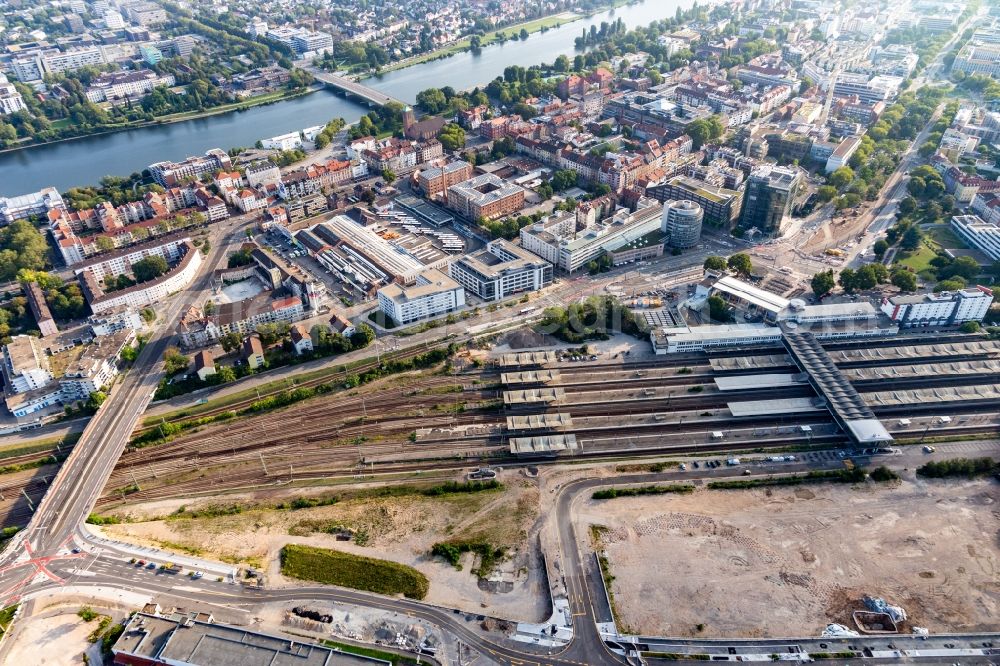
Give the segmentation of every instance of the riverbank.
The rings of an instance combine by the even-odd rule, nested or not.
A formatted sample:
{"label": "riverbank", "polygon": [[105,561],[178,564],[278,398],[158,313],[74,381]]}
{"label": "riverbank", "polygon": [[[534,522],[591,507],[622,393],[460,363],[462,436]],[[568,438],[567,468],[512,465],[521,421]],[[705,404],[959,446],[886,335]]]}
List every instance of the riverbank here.
{"label": "riverbank", "polygon": [[[385,74],[428,62],[450,57],[456,54],[472,50],[471,38],[466,37],[451,44],[429,52],[396,62],[365,78],[378,78],[381,74]],[[537,19],[505,28],[498,31],[508,40],[517,35],[524,29],[530,34],[554,28],[586,18],[585,15],[567,12],[562,13]],[[486,47],[501,41],[496,33],[481,37],[480,48]]]}
{"label": "riverbank", "polygon": [[[190,122],[185,117],[173,122],[147,125],[139,132],[137,126],[99,136],[93,135],[77,140],[34,145],[32,150],[18,149],[0,155],[0,196],[14,196],[52,185],[63,192],[72,187],[94,184],[105,174],[124,174],[140,171],[152,163],[164,160],[179,160],[212,148],[231,146],[252,146],[258,139],[285,133],[291,129],[325,124],[332,118],[341,117],[350,123],[371,111],[371,107],[327,88],[321,92],[250,108],[247,101],[242,104],[246,113],[233,113],[220,107]],[[460,91],[486,85],[510,66],[529,67],[554,60],[560,54],[572,55],[577,52],[573,41],[589,26],[621,19],[631,28],[673,16],[676,9],[689,9],[693,0],[659,0],[628,4],[617,1],[615,11],[608,10],[538,33],[527,40],[496,42],[475,54],[463,52],[441,60],[408,67],[366,80],[365,85],[412,103],[421,90],[448,85]]]}
{"label": "riverbank", "polygon": [[324,89],[323,84],[315,84],[303,90],[275,92],[197,112],[186,112],[157,117],[153,120],[139,123],[131,123],[107,126],[95,132],[41,142],[33,142],[10,148],[0,149],[0,154],[19,152],[49,146],[114,134],[126,131],[155,127],[196,120],[233,112],[245,111],[253,108],[291,100],[306,96]]}
{"label": "riverbank", "polygon": [[[559,14],[543,17],[504,28],[481,38],[480,49],[502,41],[496,33],[504,35],[504,41],[511,40],[520,35],[521,29],[526,30],[529,35],[561,27],[568,24],[592,17],[600,13],[613,10],[627,5],[638,4],[645,0],[615,0],[601,8],[592,10],[586,13],[578,13],[571,11],[566,11]],[[404,69],[416,65],[451,57],[457,54],[472,50],[471,38],[467,37],[432,51],[395,62],[375,73],[358,79],[361,81]]]}

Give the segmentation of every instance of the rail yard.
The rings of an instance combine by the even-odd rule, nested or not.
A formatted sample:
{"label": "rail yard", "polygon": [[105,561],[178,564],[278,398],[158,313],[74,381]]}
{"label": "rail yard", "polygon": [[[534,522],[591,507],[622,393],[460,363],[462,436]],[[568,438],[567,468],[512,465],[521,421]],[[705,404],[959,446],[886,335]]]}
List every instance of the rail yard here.
{"label": "rail yard", "polygon": [[[621,359],[562,361],[554,351],[509,355],[450,370],[439,368],[389,377],[363,387],[326,394],[287,408],[203,425],[164,442],[126,449],[103,492],[98,508],[102,512],[135,502],[273,488],[377,478],[388,483],[419,472],[423,478],[452,477],[460,470],[485,466],[548,461],[566,457],[617,458],[646,454],[826,447],[850,442],[805,377],[780,348],[761,349],[757,353],[711,352],[632,362]],[[828,343],[823,347],[893,438],[900,440],[988,436],[1000,429],[996,416],[999,404],[1000,344],[975,336],[935,336],[898,340]],[[24,521],[56,470],[53,464],[6,475],[0,493],[5,525]],[[8,465],[67,452],[63,447],[8,459]],[[200,418],[238,409],[240,404],[200,412]]]}

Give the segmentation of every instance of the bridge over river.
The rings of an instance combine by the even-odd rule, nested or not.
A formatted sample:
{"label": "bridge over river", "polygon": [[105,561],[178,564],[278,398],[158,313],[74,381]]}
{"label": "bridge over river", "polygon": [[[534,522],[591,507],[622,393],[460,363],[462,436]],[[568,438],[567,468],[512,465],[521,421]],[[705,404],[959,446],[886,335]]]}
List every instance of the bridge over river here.
{"label": "bridge over river", "polygon": [[407,106],[407,103],[372,88],[366,86],[352,79],[327,72],[314,67],[306,68],[316,79],[331,87],[335,88],[355,97],[375,105],[384,106],[391,102],[395,102]]}

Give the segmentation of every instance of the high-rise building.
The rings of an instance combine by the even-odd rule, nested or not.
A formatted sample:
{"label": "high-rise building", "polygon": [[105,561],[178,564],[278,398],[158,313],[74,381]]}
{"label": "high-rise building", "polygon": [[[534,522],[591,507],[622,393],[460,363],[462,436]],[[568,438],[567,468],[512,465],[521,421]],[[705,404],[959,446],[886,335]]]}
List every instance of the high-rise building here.
{"label": "high-rise building", "polygon": [[668,202],[664,208],[661,225],[661,231],[668,236],[667,243],[670,247],[681,249],[693,247],[699,242],[701,234],[703,218],[703,210],[696,202],[688,200]]}
{"label": "high-rise building", "polygon": [[798,170],[768,165],[754,169],[748,179],[744,199],[740,225],[745,229],[755,228],[766,236],[777,236],[781,234],[784,220],[790,215],[792,204],[801,179]]}

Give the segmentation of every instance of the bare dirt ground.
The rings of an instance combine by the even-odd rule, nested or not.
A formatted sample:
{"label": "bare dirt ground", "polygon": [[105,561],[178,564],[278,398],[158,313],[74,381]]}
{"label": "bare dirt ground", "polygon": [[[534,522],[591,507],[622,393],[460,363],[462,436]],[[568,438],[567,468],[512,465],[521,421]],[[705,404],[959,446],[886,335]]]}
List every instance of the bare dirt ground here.
{"label": "bare dirt ground", "polygon": [[831,621],[855,628],[851,613],[861,608],[862,595],[880,596],[906,610],[910,618],[903,631],[917,625],[935,631],[994,631],[1000,622],[1000,490],[996,482],[905,482],[895,487],[822,485],[747,491],[711,491],[700,489],[690,495],[669,495],[596,502],[590,499],[578,505],[576,518],[583,548],[591,548],[590,524],[607,527],[600,539],[615,578],[612,587],[619,615],[628,630],[657,635],[744,636],[763,637],[816,635]]}
{"label": "bare dirt ground", "polygon": [[13,637],[14,642],[10,645],[5,663],[46,666],[75,666],[84,664],[83,654],[87,652],[91,664],[100,663],[100,647],[88,642],[88,636],[97,625],[96,621],[89,623],[83,621],[73,612],[66,612],[44,617],[32,618],[28,621],[23,621]]}
{"label": "bare dirt ground", "polygon": [[[250,510],[234,515],[205,518],[162,518],[181,506],[177,500],[130,508],[128,515],[135,521],[102,528],[109,537],[234,563],[241,563],[268,571],[268,585],[283,585],[279,570],[278,554],[285,543],[304,543],[403,563],[418,569],[430,579],[429,602],[524,621],[541,621],[549,613],[546,583],[536,545],[539,499],[536,480],[524,478],[518,471],[501,474],[504,491],[426,497],[418,494],[393,497],[370,497],[345,500],[330,506],[291,510]],[[466,555],[460,572],[442,559],[429,556],[434,542],[453,540],[484,540],[507,549],[509,554],[486,582],[471,573],[476,564],[471,554]],[[334,532],[343,527],[355,533],[353,541],[338,541]],[[233,504],[235,498],[225,497],[202,504]],[[197,506],[187,503],[188,512]]]}

